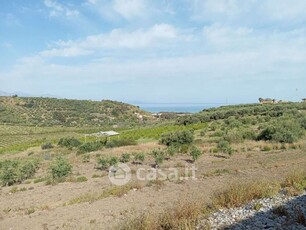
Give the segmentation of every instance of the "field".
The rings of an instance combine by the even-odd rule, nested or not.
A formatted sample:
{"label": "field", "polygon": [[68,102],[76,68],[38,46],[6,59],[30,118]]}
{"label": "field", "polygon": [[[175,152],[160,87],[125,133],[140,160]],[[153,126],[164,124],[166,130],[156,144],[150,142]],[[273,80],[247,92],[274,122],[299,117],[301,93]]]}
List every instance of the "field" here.
{"label": "field", "polygon": [[[306,127],[305,106],[302,102],[276,105],[247,105],[224,107],[209,110],[189,116],[130,126],[113,128],[120,133],[119,137],[105,138],[88,138],[85,143],[84,134],[100,131],[99,127],[90,126],[78,127],[49,126],[39,127],[14,124],[0,125],[0,181],[2,185],[0,192],[0,229],[7,229],[48,229],[187,229],[210,229],[205,220],[210,213],[222,208],[239,206],[255,198],[272,196],[281,191],[289,196],[301,194],[306,188],[306,173],[299,177],[293,176],[306,168]],[[121,171],[117,168],[120,163],[125,163],[130,169],[130,180],[122,184],[111,183],[111,177]],[[248,186],[253,188],[254,194],[243,194],[238,192],[242,188],[249,192]]]}

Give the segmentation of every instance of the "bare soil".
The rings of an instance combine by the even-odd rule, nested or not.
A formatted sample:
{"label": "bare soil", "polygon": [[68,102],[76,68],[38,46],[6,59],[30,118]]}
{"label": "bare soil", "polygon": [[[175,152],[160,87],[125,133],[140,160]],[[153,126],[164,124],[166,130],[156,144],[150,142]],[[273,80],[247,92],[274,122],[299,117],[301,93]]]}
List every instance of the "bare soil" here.
{"label": "bare soil", "polygon": [[[148,143],[135,146],[125,147],[91,153],[90,162],[82,163],[82,156],[77,156],[72,151],[68,156],[74,167],[72,177],[86,176],[89,181],[81,182],[66,182],[53,185],[46,185],[44,181],[34,184],[34,178],[18,185],[18,189],[26,188],[25,191],[12,192],[13,186],[0,188],[0,229],[115,229],[118,223],[131,214],[143,212],[159,212],[172,205],[177,201],[185,199],[203,199],[209,202],[209,198],[214,192],[219,191],[232,183],[239,181],[261,180],[265,179],[270,181],[283,179],[286,174],[297,169],[306,169],[306,153],[302,150],[275,151],[267,152],[253,151],[235,154],[229,158],[221,155],[214,155],[206,152],[195,164],[197,169],[196,174],[197,180],[171,181],[166,181],[158,186],[157,185],[147,186],[146,182],[142,182],[143,188],[139,189],[132,189],[121,197],[111,196],[89,203],[88,202],[69,205],[63,205],[74,198],[87,194],[101,193],[112,186],[108,178],[107,173],[95,168],[96,164],[95,154],[119,155],[125,152],[148,151],[159,146],[155,143]],[[166,171],[169,167],[174,167],[183,172],[185,165],[191,168],[190,155],[179,155],[164,162],[160,168]],[[22,157],[27,158],[29,152],[34,152],[34,155],[40,155],[56,153],[57,149],[48,152],[37,149],[32,149],[16,155],[2,155],[1,158]],[[46,176],[49,160],[43,160],[42,166],[34,177],[38,178]],[[150,168],[154,161],[148,156],[142,166]],[[139,166],[128,163],[134,172]]]}

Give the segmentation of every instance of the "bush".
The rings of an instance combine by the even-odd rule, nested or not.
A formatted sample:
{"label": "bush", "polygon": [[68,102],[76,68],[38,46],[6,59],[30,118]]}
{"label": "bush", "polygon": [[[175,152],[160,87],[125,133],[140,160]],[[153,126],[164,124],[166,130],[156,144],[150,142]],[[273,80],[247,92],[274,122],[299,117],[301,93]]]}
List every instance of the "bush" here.
{"label": "bush", "polygon": [[124,153],[121,155],[120,162],[122,163],[126,163],[130,161],[130,154],[128,153]]}
{"label": "bush", "polygon": [[103,158],[98,158],[97,161],[98,167],[96,168],[103,170],[107,170],[110,165],[109,164],[108,158],[107,160],[105,157],[101,157]]}
{"label": "bush", "polygon": [[167,155],[172,157],[177,153],[178,149],[176,146],[171,145],[171,147],[170,145],[167,149]]}
{"label": "bush", "polygon": [[78,152],[80,153],[84,153],[96,151],[104,147],[104,143],[100,141],[96,142],[88,142],[83,144],[78,147]]}
{"label": "bush", "polygon": [[114,156],[110,158],[109,161],[109,165],[112,166],[116,166],[114,165],[118,164],[119,161],[117,157]]}
{"label": "bush", "polygon": [[193,162],[194,162],[199,159],[199,158],[202,154],[202,151],[198,148],[196,146],[192,146],[190,150],[190,155],[192,156]]}
{"label": "bush", "polygon": [[156,166],[160,166],[163,162],[165,158],[165,152],[163,150],[159,149],[155,149],[151,151],[153,152],[151,153],[155,160],[155,162]]}
{"label": "bush", "polygon": [[190,144],[193,142],[194,138],[193,132],[184,130],[185,131],[181,131],[166,133],[161,135],[160,144],[163,144],[168,146],[173,145],[177,146],[178,145],[186,144]]}
{"label": "bush", "polygon": [[106,148],[111,148],[124,146],[137,145],[137,141],[132,139],[116,139],[114,140],[108,141],[106,144]]}
{"label": "bush", "polygon": [[235,129],[228,131],[228,132],[224,138],[226,140],[231,143],[239,143],[243,142],[244,139],[243,136],[242,132],[239,129],[235,128]]}
{"label": "bush", "polygon": [[143,153],[136,153],[134,156],[134,160],[137,162],[143,162],[145,159],[145,154]]}
{"label": "bush", "polygon": [[302,128],[306,129],[306,117],[302,117],[304,118],[300,119],[300,124]]}
{"label": "bush", "polygon": [[78,146],[82,145],[82,141],[81,143],[78,139],[71,137],[73,138],[61,138],[58,143],[59,146],[64,147],[71,148],[76,147],[80,147]]}
{"label": "bush", "polygon": [[223,152],[228,154],[231,155],[232,153],[232,149],[229,142],[227,141],[219,141],[217,145],[217,148]]}
{"label": "bush", "polygon": [[291,120],[280,120],[282,121],[274,122],[265,127],[260,133],[257,139],[260,140],[270,141],[274,141],[282,143],[292,143],[298,141],[303,135],[303,131],[300,125],[297,121]]}
{"label": "bush", "polygon": [[48,149],[54,148],[53,147],[52,143],[48,142],[50,143],[45,143],[41,145],[41,149],[43,150]]}
{"label": "bush", "polygon": [[58,179],[63,178],[71,174],[72,170],[72,166],[65,158],[61,157],[57,157],[55,161],[50,167],[51,175],[53,179]]}
{"label": "bush", "polygon": [[25,180],[33,176],[38,168],[38,160],[34,159],[32,160],[22,160],[24,161],[18,160],[5,160],[0,162],[0,180],[2,185],[4,186],[8,186],[12,185],[16,183],[20,183]]}

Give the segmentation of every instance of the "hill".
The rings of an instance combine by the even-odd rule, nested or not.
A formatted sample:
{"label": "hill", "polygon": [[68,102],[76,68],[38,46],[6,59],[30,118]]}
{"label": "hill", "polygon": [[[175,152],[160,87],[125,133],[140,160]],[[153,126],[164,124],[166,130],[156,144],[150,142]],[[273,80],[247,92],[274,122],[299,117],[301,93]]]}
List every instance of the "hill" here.
{"label": "hill", "polygon": [[0,97],[0,123],[11,124],[29,125],[48,126],[60,125],[67,126],[99,126],[125,124],[135,124],[143,122],[147,120],[153,119],[150,114],[141,110],[136,106],[114,101],[106,100],[101,101],[81,100],[58,99],[52,98],[28,97],[4,97]]}

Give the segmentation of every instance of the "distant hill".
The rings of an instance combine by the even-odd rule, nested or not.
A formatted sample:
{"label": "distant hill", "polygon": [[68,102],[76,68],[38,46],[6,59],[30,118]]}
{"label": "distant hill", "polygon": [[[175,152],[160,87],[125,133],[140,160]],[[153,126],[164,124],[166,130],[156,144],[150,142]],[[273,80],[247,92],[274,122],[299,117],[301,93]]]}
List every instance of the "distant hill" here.
{"label": "distant hill", "polygon": [[114,101],[106,100],[101,101],[81,100],[74,100],[50,98],[30,97],[12,97],[2,96],[0,99],[0,123],[47,126],[57,125],[70,126],[101,126],[108,125],[131,124],[141,123],[148,120],[154,119],[151,114],[141,110],[136,106]]}

